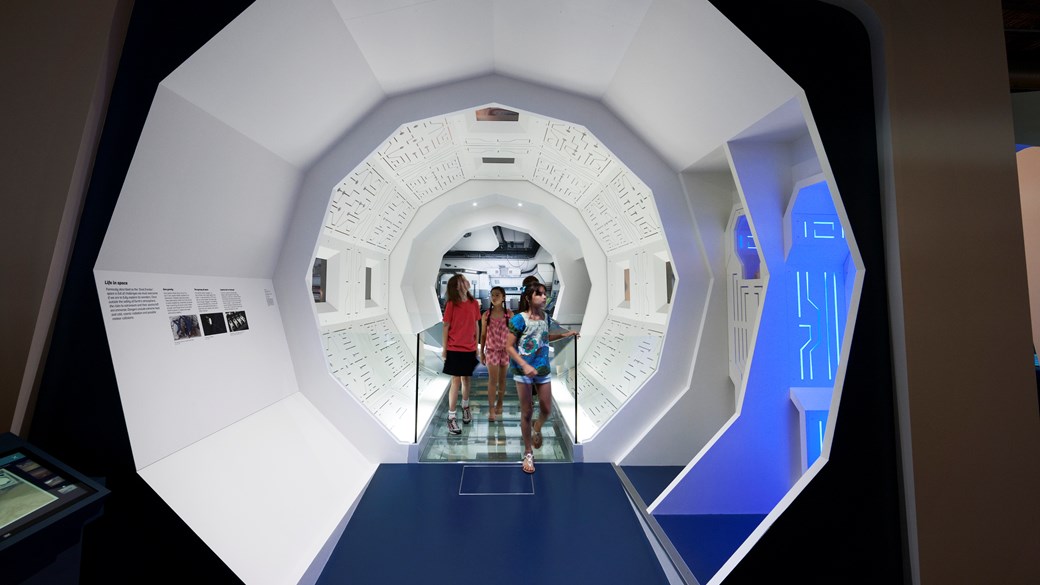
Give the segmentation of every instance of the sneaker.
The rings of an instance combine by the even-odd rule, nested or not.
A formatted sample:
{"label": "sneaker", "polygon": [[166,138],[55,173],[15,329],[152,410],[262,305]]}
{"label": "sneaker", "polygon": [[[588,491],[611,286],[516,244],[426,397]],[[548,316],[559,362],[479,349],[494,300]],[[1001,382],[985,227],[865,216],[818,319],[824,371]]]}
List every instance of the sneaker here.
{"label": "sneaker", "polygon": [[465,406],[463,409],[463,420],[462,418],[464,424],[468,424],[472,421],[471,410],[471,406]]}
{"label": "sneaker", "polygon": [[458,435],[462,432],[459,426],[455,417],[449,417],[447,421],[447,426],[449,434]]}

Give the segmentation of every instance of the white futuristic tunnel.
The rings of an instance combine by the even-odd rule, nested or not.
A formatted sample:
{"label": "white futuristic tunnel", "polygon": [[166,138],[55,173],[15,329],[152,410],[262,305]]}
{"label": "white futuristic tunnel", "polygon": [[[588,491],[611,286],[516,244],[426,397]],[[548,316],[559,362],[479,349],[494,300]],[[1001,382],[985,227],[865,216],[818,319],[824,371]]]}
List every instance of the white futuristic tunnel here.
{"label": "white futuristic tunnel", "polygon": [[[405,334],[412,336],[441,321],[441,309],[433,289],[443,253],[468,230],[496,222],[517,227],[546,243],[562,286],[555,308],[557,321],[581,324],[587,342],[579,346],[579,439],[586,442],[656,370],[671,297],[671,260],[651,191],[585,128],[497,106],[477,109],[509,112],[516,120],[479,120],[472,109],[402,125],[336,187],[323,223],[316,256],[334,276],[325,302],[318,303],[318,321],[332,374],[402,441],[414,437],[415,392],[418,387],[420,404],[434,405],[443,393],[447,380],[424,369],[418,374]],[[574,430],[572,408],[560,409]],[[359,356],[379,354],[374,363]],[[430,415],[423,409],[419,417],[424,423]]]}
{"label": "white futuristic tunnel", "polygon": [[[553,380],[577,461],[685,467],[649,509],[652,514],[758,514],[765,519],[711,582],[720,581],[827,461],[864,270],[804,92],[705,0],[479,2],[468,0],[411,1],[259,0],[162,82],[155,97],[94,271],[136,466],[142,477],[236,574],[249,583],[313,582],[379,463],[416,462],[418,441],[448,380],[422,369],[421,333],[442,320],[434,285],[443,254],[466,232],[498,224],[529,233],[550,252],[561,284],[555,317],[581,326],[576,381]],[[327,295],[315,303],[311,272],[317,258],[327,267]],[[270,478],[271,460],[290,460],[308,473]],[[509,109],[516,119],[494,122],[477,115],[483,108]],[[248,484],[249,491],[212,488]]]}

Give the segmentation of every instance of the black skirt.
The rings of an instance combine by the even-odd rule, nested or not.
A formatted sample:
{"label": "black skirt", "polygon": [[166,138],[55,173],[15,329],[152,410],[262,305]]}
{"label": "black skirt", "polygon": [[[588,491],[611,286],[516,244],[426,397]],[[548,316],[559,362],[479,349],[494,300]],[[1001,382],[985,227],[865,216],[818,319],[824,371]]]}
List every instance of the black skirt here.
{"label": "black skirt", "polygon": [[478,362],[475,351],[466,352],[464,351],[454,351],[448,350],[446,359],[444,364],[443,373],[453,376],[472,376]]}

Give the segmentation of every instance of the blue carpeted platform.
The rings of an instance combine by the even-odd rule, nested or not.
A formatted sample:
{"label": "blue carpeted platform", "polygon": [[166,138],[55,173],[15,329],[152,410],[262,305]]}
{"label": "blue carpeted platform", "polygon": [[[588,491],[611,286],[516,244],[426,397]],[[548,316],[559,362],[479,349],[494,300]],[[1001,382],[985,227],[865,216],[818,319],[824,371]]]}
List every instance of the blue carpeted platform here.
{"label": "blue carpeted platform", "polygon": [[[488,581],[498,585],[519,584],[667,584],[666,578],[632,508],[616,473],[609,464],[539,464],[535,475],[526,477],[518,467],[503,465],[502,469],[523,479],[533,479],[533,495],[462,496],[464,464],[409,464],[380,465],[317,583],[321,584],[360,583],[399,584]],[[504,481],[493,472],[474,481]]]}
{"label": "blue carpeted platform", "polygon": [[635,488],[645,505],[649,506],[684,468],[683,466],[622,466],[622,470]]}
{"label": "blue carpeted platform", "polygon": [[766,515],[655,515],[655,518],[698,581],[705,584],[710,579],[761,522]]}

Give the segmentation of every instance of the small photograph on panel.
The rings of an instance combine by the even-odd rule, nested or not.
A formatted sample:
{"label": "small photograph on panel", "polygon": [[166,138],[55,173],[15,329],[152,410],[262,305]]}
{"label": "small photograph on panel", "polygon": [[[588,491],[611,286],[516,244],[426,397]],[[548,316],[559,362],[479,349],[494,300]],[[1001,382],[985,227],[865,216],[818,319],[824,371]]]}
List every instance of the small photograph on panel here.
{"label": "small photograph on panel", "polygon": [[179,341],[202,336],[202,331],[200,325],[198,315],[179,315],[170,317],[170,325],[174,340]]}
{"label": "small photograph on panel", "polygon": [[204,335],[208,336],[220,334],[227,332],[227,327],[224,318],[224,314],[219,312],[214,313],[209,313],[200,315],[200,319]]}
{"label": "small photograph on panel", "polygon": [[38,463],[32,460],[27,459],[20,463],[15,466],[26,472],[30,472],[40,467]]}
{"label": "small photograph on panel", "polygon": [[519,113],[504,108],[496,107],[489,107],[476,110],[476,121],[489,121],[504,122],[502,121],[514,122],[518,121]]}
{"label": "small photograph on panel", "polygon": [[236,311],[234,312],[227,312],[226,315],[228,328],[232,332],[248,330],[249,328],[247,319],[244,311]]}
{"label": "small photograph on panel", "polygon": [[42,467],[38,467],[29,472],[29,475],[37,479],[43,480],[49,476],[53,475],[51,471]]}

